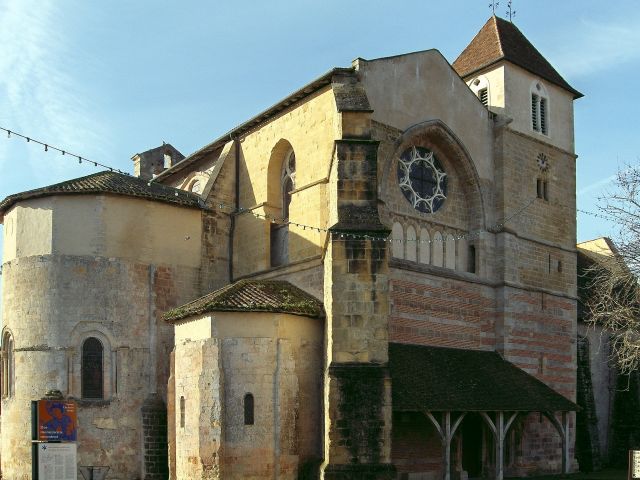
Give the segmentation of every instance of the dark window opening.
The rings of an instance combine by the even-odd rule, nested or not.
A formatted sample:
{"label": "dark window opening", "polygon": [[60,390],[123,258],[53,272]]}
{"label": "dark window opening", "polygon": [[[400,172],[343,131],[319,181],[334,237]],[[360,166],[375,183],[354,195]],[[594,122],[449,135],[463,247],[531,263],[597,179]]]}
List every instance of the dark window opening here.
{"label": "dark window opening", "polygon": [[548,201],[548,184],[547,180],[546,180],[539,178],[536,181],[536,188],[537,198],[542,199],[546,201]]}
{"label": "dark window opening", "polygon": [[470,245],[468,251],[468,266],[467,271],[471,273],[476,273],[476,248],[474,245]]}
{"label": "dark window opening", "polygon": [[563,269],[562,261],[558,259],[557,268],[558,273],[562,273]]}
{"label": "dark window opening", "polygon": [[271,268],[288,264],[289,260],[289,255],[288,242],[290,205],[292,200],[292,193],[295,188],[295,174],[296,162],[295,153],[291,150],[286,156],[283,162],[282,171],[280,182],[280,206],[281,218],[275,220],[270,227],[270,262]]}
{"label": "dark window opening", "polygon": [[82,392],[82,398],[89,399],[102,399],[104,395],[103,390],[103,347],[101,342],[94,337],[90,337],[83,343],[82,350],[81,384]]}
{"label": "dark window opening", "polygon": [[185,408],[185,400],[184,396],[180,396],[180,427],[184,428],[185,426],[185,419],[186,415]]}
{"label": "dark window opening", "polygon": [[251,393],[247,393],[244,397],[244,425],[254,425],[254,398]]}

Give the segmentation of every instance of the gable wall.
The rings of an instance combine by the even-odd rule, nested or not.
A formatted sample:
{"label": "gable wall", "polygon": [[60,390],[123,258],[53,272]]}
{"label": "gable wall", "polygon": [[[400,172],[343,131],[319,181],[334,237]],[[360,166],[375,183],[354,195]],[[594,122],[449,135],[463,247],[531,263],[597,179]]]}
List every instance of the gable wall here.
{"label": "gable wall", "polygon": [[[269,199],[280,196],[268,192],[274,185],[279,193],[281,166],[287,149],[275,149],[283,139],[290,144],[296,155],[295,191],[290,208],[290,221],[314,227],[327,228],[326,185],[333,154],[334,140],[339,137],[335,100],[331,88],[328,87],[308,97],[240,139],[240,207],[262,215],[281,216],[279,205]],[[247,213],[238,216],[234,238],[234,273],[236,277],[270,268],[269,249],[269,222]],[[321,254],[324,241],[324,233],[291,225],[289,229],[289,264]],[[270,169],[270,161],[274,168]]]}

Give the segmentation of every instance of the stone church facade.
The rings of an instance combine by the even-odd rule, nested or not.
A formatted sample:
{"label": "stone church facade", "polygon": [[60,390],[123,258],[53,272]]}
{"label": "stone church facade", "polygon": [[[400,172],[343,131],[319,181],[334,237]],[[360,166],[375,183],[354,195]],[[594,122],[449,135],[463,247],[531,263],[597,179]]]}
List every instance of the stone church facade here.
{"label": "stone church facade", "polygon": [[436,49],[371,60],[357,58],[349,68],[335,68],[186,158],[169,145],[133,156],[135,177],[107,171],[5,198],[0,207],[5,234],[3,265],[2,478],[21,479],[30,477],[29,403],[54,388],[79,403],[78,465],[111,467],[107,478],[215,478],[436,479],[517,476],[575,470],[576,314],[575,156],[573,130],[573,101],[580,96],[511,23],[493,16],[451,66]]}

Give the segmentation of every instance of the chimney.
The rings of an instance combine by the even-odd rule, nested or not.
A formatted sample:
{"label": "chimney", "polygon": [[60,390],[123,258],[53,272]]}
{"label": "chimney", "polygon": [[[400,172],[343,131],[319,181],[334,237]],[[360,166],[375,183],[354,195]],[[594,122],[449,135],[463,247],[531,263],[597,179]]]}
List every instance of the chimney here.
{"label": "chimney", "polygon": [[163,145],[132,156],[132,160],[134,164],[134,175],[145,180],[150,180],[164,171],[173,166],[186,157],[171,145],[163,142]]}

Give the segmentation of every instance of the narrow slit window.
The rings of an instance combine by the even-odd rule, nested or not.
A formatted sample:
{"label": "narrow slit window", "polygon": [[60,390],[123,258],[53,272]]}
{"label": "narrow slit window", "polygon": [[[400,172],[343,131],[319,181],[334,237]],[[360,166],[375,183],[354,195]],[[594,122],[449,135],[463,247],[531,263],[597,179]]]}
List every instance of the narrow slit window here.
{"label": "narrow slit window", "polygon": [[1,393],[2,398],[7,398],[13,396],[14,388],[14,367],[15,363],[14,358],[14,341],[12,335],[8,332],[6,332],[2,340],[2,376]]}
{"label": "narrow slit window", "polygon": [[97,338],[91,337],[84,341],[82,348],[81,386],[82,390],[82,398],[89,399],[103,399],[104,394],[103,389],[103,347],[101,342]]}
{"label": "narrow slit window", "polygon": [[254,398],[251,393],[247,393],[244,397],[244,425],[254,425]]}
{"label": "narrow slit window", "polygon": [[546,201],[548,201],[549,197],[548,196],[548,181],[544,179],[540,178],[536,178],[536,192],[537,198],[542,199]]}
{"label": "narrow slit window", "polygon": [[543,180],[539,178],[536,181],[537,198],[543,199],[543,188],[542,183],[543,185]]}
{"label": "narrow slit window", "polygon": [[474,245],[470,245],[468,249],[468,272],[471,273],[476,273],[476,248]]}
{"label": "narrow slit window", "polygon": [[184,429],[185,425],[186,411],[185,412],[186,404],[185,397],[181,395],[180,400],[180,427]]}

